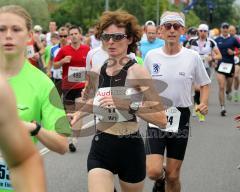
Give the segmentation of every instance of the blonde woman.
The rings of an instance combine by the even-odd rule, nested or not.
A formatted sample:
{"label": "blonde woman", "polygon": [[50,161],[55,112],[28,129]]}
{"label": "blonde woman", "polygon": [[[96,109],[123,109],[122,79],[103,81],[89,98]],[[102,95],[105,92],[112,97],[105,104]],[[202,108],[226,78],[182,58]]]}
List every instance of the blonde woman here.
{"label": "blonde woman", "polygon": [[[31,31],[32,23],[30,15],[22,7],[13,5],[5,6],[0,8],[0,53],[1,59],[0,68],[3,73],[6,74],[9,83],[14,92],[17,102],[18,113],[20,118],[24,123],[33,139],[35,143],[39,140],[44,145],[51,150],[61,154],[64,154],[68,149],[67,139],[65,136],[70,135],[70,128],[57,91],[50,79],[40,71],[29,63],[25,57],[27,43],[31,36]],[[0,192],[12,190],[10,184],[6,187],[4,186],[0,186]],[[0,165],[7,170],[6,166],[2,161]],[[8,177],[6,182],[10,183]],[[12,117],[8,117],[10,122]]]}

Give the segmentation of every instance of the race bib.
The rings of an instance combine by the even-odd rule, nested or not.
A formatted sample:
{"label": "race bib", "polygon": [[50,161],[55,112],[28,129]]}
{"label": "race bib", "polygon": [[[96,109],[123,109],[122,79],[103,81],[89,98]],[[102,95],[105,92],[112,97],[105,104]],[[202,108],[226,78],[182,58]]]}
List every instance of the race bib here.
{"label": "race bib", "polygon": [[70,66],[68,70],[68,81],[71,82],[84,82],[85,80],[85,67],[74,67]]}
{"label": "race bib", "polygon": [[162,129],[157,126],[153,124],[149,123],[149,126],[152,127],[158,128],[162,131],[169,132],[178,133],[179,124],[180,120],[181,112],[175,107],[171,107],[169,108],[164,112],[166,112],[167,120],[167,125],[165,129]]}
{"label": "race bib", "polygon": [[231,74],[230,73],[232,69],[233,65],[232,63],[222,63],[224,62],[220,63],[218,70],[218,72],[222,72],[227,74]]}
{"label": "race bib", "polygon": [[4,160],[0,157],[0,191],[1,189],[6,190],[13,190],[12,185],[11,187],[9,172],[8,168]]}
{"label": "race bib", "polygon": [[105,96],[112,96],[117,97],[121,99],[129,99],[130,97],[131,96],[126,93],[129,93],[128,89],[127,89],[124,87],[107,87],[103,88],[99,88],[94,98],[93,107],[93,112],[96,114],[100,121],[107,122],[121,122],[131,120],[133,117],[133,115],[128,113],[128,112],[129,111],[119,110],[115,108],[103,108],[99,107],[99,99],[103,98]]}
{"label": "race bib", "polygon": [[27,45],[26,50],[26,54],[27,58],[33,58],[34,56],[34,49],[33,45]]}

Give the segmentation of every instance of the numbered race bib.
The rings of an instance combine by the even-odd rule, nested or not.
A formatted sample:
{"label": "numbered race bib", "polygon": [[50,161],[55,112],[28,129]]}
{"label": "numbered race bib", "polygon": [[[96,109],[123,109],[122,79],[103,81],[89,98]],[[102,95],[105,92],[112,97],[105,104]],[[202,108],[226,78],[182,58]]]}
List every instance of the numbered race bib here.
{"label": "numbered race bib", "polygon": [[34,49],[33,45],[27,45],[26,49],[27,53],[26,54],[27,58],[33,58],[34,56]]}
{"label": "numbered race bib", "polygon": [[225,63],[221,62],[218,69],[218,72],[222,72],[227,74],[231,74],[230,73],[232,69],[233,65],[232,63]]}
{"label": "numbered race bib", "polygon": [[0,157],[0,192],[1,190],[1,189],[6,190],[13,190],[12,185],[11,187],[9,172],[8,168],[4,160]]}
{"label": "numbered race bib", "polygon": [[85,67],[76,67],[70,66],[68,70],[68,81],[71,82],[77,82],[75,83],[84,82],[85,80],[85,71],[86,71]]}
{"label": "numbered race bib", "polygon": [[149,123],[149,126],[152,127],[158,128],[162,131],[169,132],[178,133],[179,124],[180,120],[181,112],[175,107],[171,107],[166,110],[167,122],[168,120],[167,125],[165,129],[162,129],[157,126],[153,124]]}
{"label": "numbered race bib", "polygon": [[130,97],[131,96],[127,95],[127,88],[123,87],[107,87],[103,88],[99,88],[94,98],[93,107],[93,113],[95,113],[99,119],[100,121],[107,122],[120,122],[127,121],[133,118],[133,115],[128,113],[128,111],[119,110],[114,108],[103,108],[99,107],[99,99],[105,96],[112,96],[117,97],[121,99],[129,99]]}

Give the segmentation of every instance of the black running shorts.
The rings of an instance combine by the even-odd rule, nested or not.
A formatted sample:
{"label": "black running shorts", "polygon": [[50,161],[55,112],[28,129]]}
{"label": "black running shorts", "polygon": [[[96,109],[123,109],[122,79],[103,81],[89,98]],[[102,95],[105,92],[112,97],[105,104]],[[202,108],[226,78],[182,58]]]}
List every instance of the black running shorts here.
{"label": "black running shorts", "polygon": [[109,133],[100,132],[94,136],[91,147],[90,152],[88,156],[87,166],[89,171],[95,168],[102,168],[110,171],[114,174],[118,174],[119,177],[122,181],[130,183],[136,183],[140,182],[144,180],[146,175],[146,160],[143,140],[139,132],[129,135],[120,136],[108,134]]}
{"label": "black running shorts", "polygon": [[148,127],[147,132],[147,134],[145,146],[146,152],[148,155],[153,154],[157,154],[164,155],[165,150],[165,148],[167,153],[167,157],[179,160],[183,160],[184,158],[187,145],[188,141],[189,131],[189,126],[190,112],[189,108],[178,108],[178,109],[181,113],[179,125],[178,133],[173,133],[162,131],[158,128]]}

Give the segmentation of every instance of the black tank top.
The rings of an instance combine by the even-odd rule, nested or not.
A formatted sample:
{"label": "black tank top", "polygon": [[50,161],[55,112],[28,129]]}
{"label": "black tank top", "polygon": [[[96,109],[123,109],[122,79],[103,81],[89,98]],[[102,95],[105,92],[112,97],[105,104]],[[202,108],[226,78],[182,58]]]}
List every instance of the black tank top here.
{"label": "black tank top", "polygon": [[[112,76],[107,75],[106,70],[108,64],[107,60],[101,68],[100,73],[99,79],[99,83],[98,88],[111,87],[126,87],[126,81],[127,73],[129,68],[136,63],[137,63],[136,60],[129,60],[123,67],[116,75]],[[136,122],[136,117],[134,114],[133,116],[134,117],[130,120],[124,122]]]}

